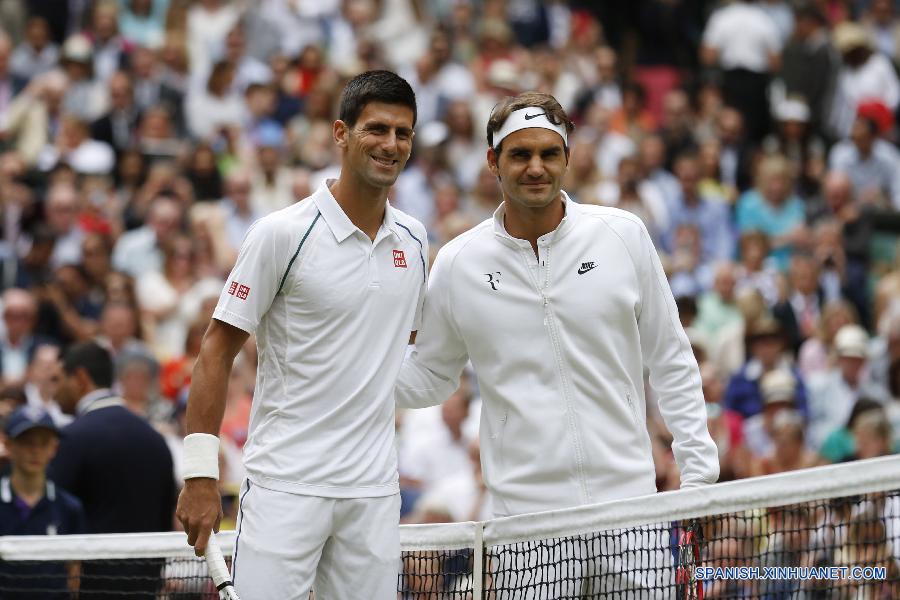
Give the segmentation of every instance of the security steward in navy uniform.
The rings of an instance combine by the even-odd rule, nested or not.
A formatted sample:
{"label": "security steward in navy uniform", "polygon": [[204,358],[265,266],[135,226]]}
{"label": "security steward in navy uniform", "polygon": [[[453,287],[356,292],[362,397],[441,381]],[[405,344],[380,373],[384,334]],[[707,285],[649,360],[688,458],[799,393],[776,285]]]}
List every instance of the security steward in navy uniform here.
{"label": "security steward in navy uniform", "polygon": [[[5,437],[4,442],[10,463],[10,473],[0,478],[0,535],[58,535],[86,533],[86,518],[81,502],[47,478],[46,471],[59,446],[60,433],[49,413],[40,407],[26,405],[19,408],[10,415],[4,428]],[[40,599],[70,598],[69,591],[77,588],[77,579],[68,580],[73,568],[61,562],[17,563],[0,561],[0,596],[4,599]]]}

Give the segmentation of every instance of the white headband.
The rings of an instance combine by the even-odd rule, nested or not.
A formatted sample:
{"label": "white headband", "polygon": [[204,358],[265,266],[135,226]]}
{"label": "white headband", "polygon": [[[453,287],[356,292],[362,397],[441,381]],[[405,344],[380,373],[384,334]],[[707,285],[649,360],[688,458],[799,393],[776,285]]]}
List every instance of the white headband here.
{"label": "white headband", "polygon": [[493,144],[494,148],[500,145],[503,139],[509,135],[522,129],[531,128],[544,128],[558,133],[563,139],[564,144],[567,148],[567,132],[564,124],[553,124],[548,117],[545,109],[537,107],[526,107],[512,112],[506,120],[500,130],[493,135]]}

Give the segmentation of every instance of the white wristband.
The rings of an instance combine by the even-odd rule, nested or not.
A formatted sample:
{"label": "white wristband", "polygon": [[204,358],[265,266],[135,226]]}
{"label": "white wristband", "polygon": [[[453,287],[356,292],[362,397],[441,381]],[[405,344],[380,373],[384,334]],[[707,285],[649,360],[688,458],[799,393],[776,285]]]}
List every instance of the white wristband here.
{"label": "white wristband", "polygon": [[184,450],[183,479],[200,478],[206,478],[219,479],[219,463],[218,459],[219,443],[219,437],[204,433],[194,433],[184,437]]}

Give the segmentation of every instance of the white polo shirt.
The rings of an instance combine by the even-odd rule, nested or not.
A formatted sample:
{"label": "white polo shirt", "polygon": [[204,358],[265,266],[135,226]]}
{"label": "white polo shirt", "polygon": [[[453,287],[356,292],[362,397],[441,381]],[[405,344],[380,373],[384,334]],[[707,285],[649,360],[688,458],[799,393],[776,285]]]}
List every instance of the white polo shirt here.
{"label": "white polo shirt", "polygon": [[216,319],[257,335],[259,363],[247,444],[244,448],[245,465],[251,482],[278,491],[337,498],[386,496],[399,492],[394,436],[394,383],[402,363],[410,332],[418,328],[426,281],[428,248],[423,224],[388,205],[374,243],[350,221],[324,183],[311,197],[258,220],[248,233],[213,315]]}

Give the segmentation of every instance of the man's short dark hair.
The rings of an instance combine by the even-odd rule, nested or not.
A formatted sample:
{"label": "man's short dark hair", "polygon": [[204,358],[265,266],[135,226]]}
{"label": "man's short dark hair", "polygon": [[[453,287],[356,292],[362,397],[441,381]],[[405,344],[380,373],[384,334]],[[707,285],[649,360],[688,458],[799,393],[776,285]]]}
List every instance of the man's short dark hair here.
{"label": "man's short dark hair", "polygon": [[63,370],[70,375],[80,368],[85,370],[96,387],[107,388],[112,386],[114,379],[114,369],[112,357],[107,349],[95,342],[84,342],[70,346],[63,359]]}
{"label": "man's short dark hair", "polygon": [[388,104],[397,104],[410,108],[413,113],[413,126],[416,122],[417,114],[415,94],[408,82],[393,72],[382,70],[375,70],[362,73],[349,81],[341,93],[339,119],[351,127],[355,124],[366,105],[372,102],[380,102]]}

